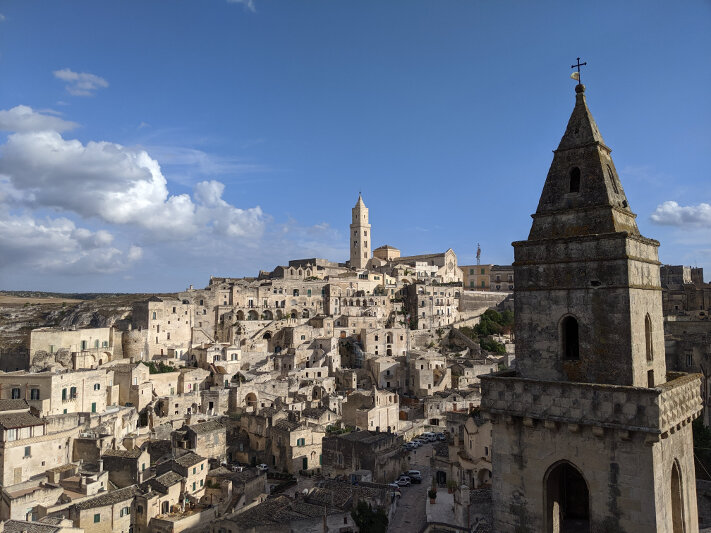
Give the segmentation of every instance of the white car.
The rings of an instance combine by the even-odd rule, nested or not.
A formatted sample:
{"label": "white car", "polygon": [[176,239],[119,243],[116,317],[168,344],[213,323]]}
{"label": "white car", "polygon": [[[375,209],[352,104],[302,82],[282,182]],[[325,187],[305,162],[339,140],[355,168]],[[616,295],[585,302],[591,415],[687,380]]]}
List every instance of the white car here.
{"label": "white car", "polygon": [[269,468],[267,464],[262,463],[262,464],[257,465],[256,467],[259,471],[266,472],[267,472]]}

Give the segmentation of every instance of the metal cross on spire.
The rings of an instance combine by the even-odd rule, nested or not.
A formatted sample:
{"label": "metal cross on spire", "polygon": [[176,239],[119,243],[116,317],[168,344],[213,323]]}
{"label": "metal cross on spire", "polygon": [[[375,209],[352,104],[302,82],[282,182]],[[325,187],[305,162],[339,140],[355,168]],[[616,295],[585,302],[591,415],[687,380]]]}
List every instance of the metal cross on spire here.
{"label": "metal cross on spire", "polygon": [[580,85],[581,83],[581,72],[580,67],[588,64],[585,62],[581,63],[580,61],[580,57],[577,58],[577,63],[570,67],[574,69],[577,68],[577,78],[575,73],[574,72],[571,76],[572,78],[577,80]]}

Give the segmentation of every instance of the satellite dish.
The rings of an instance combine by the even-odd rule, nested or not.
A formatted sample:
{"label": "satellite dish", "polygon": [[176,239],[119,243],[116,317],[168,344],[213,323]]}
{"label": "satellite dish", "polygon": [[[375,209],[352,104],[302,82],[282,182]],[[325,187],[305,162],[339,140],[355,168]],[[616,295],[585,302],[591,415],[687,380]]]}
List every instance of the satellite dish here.
{"label": "satellite dish", "polygon": [[306,488],[302,490],[302,494],[305,495],[307,495],[309,491],[308,492],[308,488],[307,490]]}

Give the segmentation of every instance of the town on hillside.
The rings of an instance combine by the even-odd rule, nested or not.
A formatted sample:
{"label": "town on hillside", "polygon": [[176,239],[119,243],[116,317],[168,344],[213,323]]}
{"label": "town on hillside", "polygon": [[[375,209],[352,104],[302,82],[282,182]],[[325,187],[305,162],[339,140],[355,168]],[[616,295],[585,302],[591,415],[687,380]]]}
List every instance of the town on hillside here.
{"label": "town on hillside", "polygon": [[0,350],[0,530],[14,532],[228,533],[469,531],[474,532],[693,532],[711,526],[711,436],[708,411],[711,345],[711,288],[698,267],[658,265],[657,242],[641,235],[615,166],[588,107],[584,86],[577,84],[572,114],[552,161],[528,237],[514,243],[514,265],[460,264],[453,249],[409,256],[380,240],[361,195],[351,210],[348,260],[339,263],[320,258],[295,259],[250,278],[210,277],[205,287],[126,300],[109,311],[85,300],[80,314],[55,305],[50,326],[27,318],[35,305],[0,302],[0,335],[20,339]]}

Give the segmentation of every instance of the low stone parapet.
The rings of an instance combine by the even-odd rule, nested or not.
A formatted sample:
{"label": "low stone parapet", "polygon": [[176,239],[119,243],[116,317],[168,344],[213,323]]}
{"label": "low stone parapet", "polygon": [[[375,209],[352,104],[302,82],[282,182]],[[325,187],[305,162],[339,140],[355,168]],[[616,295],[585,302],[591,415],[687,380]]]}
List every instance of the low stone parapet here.
{"label": "low stone parapet", "polygon": [[491,416],[518,417],[530,420],[542,420],[576,425],[586,425],[620,430],[644,432],[664,437],[690,422],[702,411],[702,401],[700,391],[700,374],[669,373],[667,383],[651,388],[571,382],[545,381],[522,378],[514,371],[505,371],[480,376],[482,391],[481,409]]}

